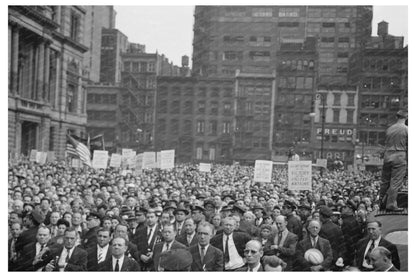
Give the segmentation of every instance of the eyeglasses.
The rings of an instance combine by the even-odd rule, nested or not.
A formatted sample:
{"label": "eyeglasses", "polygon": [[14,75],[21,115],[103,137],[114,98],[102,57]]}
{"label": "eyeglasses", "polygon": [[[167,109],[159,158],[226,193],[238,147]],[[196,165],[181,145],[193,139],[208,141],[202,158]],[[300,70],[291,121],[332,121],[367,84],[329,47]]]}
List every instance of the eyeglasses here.
{"label": "eyeglasses", "polygon": [[246,249],[244,250],[244,254],[252,254],[253,255],[258,253],[258,251]]}

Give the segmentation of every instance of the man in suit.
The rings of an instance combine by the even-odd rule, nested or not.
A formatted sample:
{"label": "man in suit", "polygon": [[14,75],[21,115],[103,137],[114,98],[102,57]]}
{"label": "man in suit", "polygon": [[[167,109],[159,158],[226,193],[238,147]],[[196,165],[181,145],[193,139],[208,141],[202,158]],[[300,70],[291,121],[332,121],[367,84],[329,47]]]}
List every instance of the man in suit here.
{"label": "man in suit", "polygon": [[222,225],[223,223],[224,232],[215,236],[211,241],[211,244],[215,247],[223,251],[224,255],[224,265],[225,271],[233,271],[243,266],[245,261],[243,260],[244,254],[244,249],[247,242],[251,240],[251,237],[245,233],[239,232],[234,232],[235,226],[235,219],[232,217],[227,217],[223,219]]}
{"label": "man in suit", "polygon": [[319,210],[322,226],[320,231],[319,236],[326,239],[330,242],[332,250],[333,256],[332,265],[332,269],[337,269],[336,262],[338,261],[343,263],[345,256],[345,250],[346,252],[344,238],[341,228],[337,225],[331,220],[331,216],[333,215],[333,211],[327,206],[321,206]]}
{"label": "man in suit", "polygon": [[344,266],[349,266],[353,265],[355,254],[355,249],[356,249],[355,245],[362,237],[361,228],[358,222],[355,217],[355,212],[357,208],[354,202],[348,199],[347,201],[341,208],[342,225],[341,226],[345,241],[346,251],[344,262]]}
{"label": "man in suit", "polygon": [[45,218],[44,217],[39,211],[35,210],[34,209],[31,213],[26,215],[24,219],[24,225],[27,229],[21,233],[16,241],[15,248],[18,255],[24,254],[22,252],[23,247],[35,241],[37,236],[38,227],[42,224]]}
{"label": "man in suit", "polygon": [[184,225],[185,233],[177,238],[177,241],[187,246],[188,247],[195,245],[199,242],[198,241],[195,230],[196,230],[196,226],[194,220],[191,218],[189,218],[185,220]]}
{"label": "man in suit", "polygon": [[59,245],[56,250],[52,250],[56,259],[52,259],[45,267],[45,271],[87,271],[87,259],[88,255],[87,251],[80,246],[76,246],[76,242],[79,235],[77,231],[73,227],[69,227],[65,232],[64,239],[64,246]]}
{"label": "man in suit", "polygon": [[[321,228],[321,223],[317,220],[311,220],[308,225],[308,236],[298,243],[296,249],[296,260],[294,266],[294,270],[299,271],[328,271],[330,268],[333,256],[331,247],[329,241],[323,238],[319,237],[319,232]],[[317,265],[314,265],[305,259],[304,256],[305,252],[311,248],[315,248],[321,252],[324,258],[323,262]]]}
{"label": "man in suit", "polygon": [[291,232],[297,235],[299,240],[302,240],[303,232],[303,227],[301,222],[298,218],[294,216],[293,212],[296,208],[296,205],[290,201],[286,200],[285,200],[282,208],[281,213],[286,216],[288,224],[287,225],[287,229]]}
{"label": "man in suit", "polygon": [[86,217],[87,223],[87,227],[88,231],[84,233],[81,239],[81,244],[84,249],[87,249],[97,244],[97,230],[99,229],[101,222],[100,216],[96,213],[92,212]]}
{"label": "man in suit", "polygon": [[100,228],[97,232],[97,245],[91,247],[87,249],[88,254],[88,258],[87,267],[88,271],[97,271],[98,269],[99,264],[107,260],[111,257],[111,246],[109,245],[111,238],[110,234],[110,230],[105,228]]}
{"label": "man in suit", "polygon": [[140,261],[140,257],[139,252],[136,245],[133,243],[129,241],[128,230],[128,226],[123,222],[124,223],[119,223],[115,228],[114,233],[114,237],[122,237],[126,240],[126,244],[127,248],[125,255],[136,260],[138,262]]}
{"label": "man in suit", "polygon": [[392,257],[391,252],[386,248],[381,246],[373,249],[370,255],[371,264],[373,265],[374,271],[393,272],[395,272],[400,271],[393,265],[392,261]]}
{"label": "man in suit", "polygon": [[177,237],[178,237],[185,233],[184,222],[186,218],[186,217],[189,213],[189,211],[183,207],[178,207],[173,213],[175,217],[175,222],[174,224],[177,235]]}
{"label": "man in suit", "polygon": [[263,255],[263,251],[261,243],[257,240],[250,240],[246,245],[244,251],[244,255],[246,259],[246,264],[245,266],[241,268],[236,270],[237,271],[252,272],[260,272],[265,270],[260,262],[260,261]]}
{"label": "man in suit", "polygon": [[50,230],[46,226],[42,225],[38,229],[36,237],[36,241],[30,243],[24,246],[22,250],[21,254],[16,262],[15,271],[37,271],[42,269],[49,261],[53,257],[47,256],[49,250],[48,243],[50,239]]}
{"label": "man in suit", "polygon": [[285,216],[281,215],[276,217],[275,221],[278,229],[278,233],[276,235],[274,239],[274,245],[270,248],[276,250],[276,256],[283,260],[287,265],[284,271],[291,271],[293,268],[293,262],[295,259],[296,250],[296,246],[298,242],[298,237],[287,229],[287,220]]}
{"label": "man in suit", "polygon": [[369,271],[373,270],[373,266],[370,259],[370,254],[373,249],[377,247],[382,246],[388,249],[391,253],[392,258],[392,262],[395,267],[400,270],[400,261],[397,249],[395,245],[381,237],[381,230],[382,224],[378,221],[371,221],[367,223],[367,230],[368,236],[362,239],[357,243],[356,258],[356,264],[358,268],[362,271]]}
{"label": "man in suit", "polygon": [[22,227],[20,223],[16,222],[12,223],[10,229],[11,237],[8,242],[8,251],[9,271],[13,271],[16,265],[17,258],[18,258],[15,246],[17,239],[22,231]]}
{"label": "man in suit", "polygon": [[159,225],[157,223],[158,219],[156,215],[156,211],[153,209],[149,209],[146,215],[146,226],[138,231],[134,242],[137,246],[140,260],[140,265],[143,271],[150,270],[151,264],[151,259],[153,254],[153,250],[155,243],[159,241],[161,236],[159,229]]}
{"label": "man in suit", "polygon": [[198,241],[197,245],[192,245],[189,250],[192,256],[193,261],[191,267],[191,271],[223,271],[224,265],[223,257],[223,253],[217,248],[211,245],[210,246],[210,241],[213,236],[213,231],[214,227],[210,223],[206,222],[201,222],[198,227],[197,237]]}
{"label": "man in suit", "polygon": [[106,260],[102,263],[99,264],[98,269],[100,271],[113,271],[117,272],[124,271],[122,272],[131,271],[140,271],[140,265],[133,259],[126,256],[125,253],[127,249],[126,239],[122,237],[116,237],[112,240],[111,247],[111,258]]}
{"label": "man in suit", "polygon": [[163,252],[175,249],[179,249],[181,248],[186,249],[187,247],[181,243],[175,240],[176,234],[176,232],[173,225],[169,223],[163,226],[162,234],[163,240],[163,242],[160,242],[155,245],[153,252],[153,258],[152,256],[153,264],[152,271],[163,271],[160,267],[160,256]]}

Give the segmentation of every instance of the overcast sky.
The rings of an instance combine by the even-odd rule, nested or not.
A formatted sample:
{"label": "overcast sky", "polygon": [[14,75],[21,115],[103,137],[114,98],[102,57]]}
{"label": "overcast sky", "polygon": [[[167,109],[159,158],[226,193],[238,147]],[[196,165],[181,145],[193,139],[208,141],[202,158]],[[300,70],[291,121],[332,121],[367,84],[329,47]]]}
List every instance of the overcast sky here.
{"label": "overcast sky", "polygon": [[[193,25],[193,18],[194,6],[169,6],[165,5],[159,6],[126,6],[114,6],[117,12],[116,23],[116,28],[126,35],[130,42],[138,43],[146,45],[146,52],[151,53],[157,51],[161,54],[163,53],[169,60],[180,66],[182,55],[188,55],[191,59],[192,55]],[[373,13],[373,35],[376,35],[377,29],[377,23],[383,20],[389,22],[389,33],[396,36],[405,36],[405,45],[407,44],[408,28],[408,10],[406,5],[399,6],[374,6]]]}

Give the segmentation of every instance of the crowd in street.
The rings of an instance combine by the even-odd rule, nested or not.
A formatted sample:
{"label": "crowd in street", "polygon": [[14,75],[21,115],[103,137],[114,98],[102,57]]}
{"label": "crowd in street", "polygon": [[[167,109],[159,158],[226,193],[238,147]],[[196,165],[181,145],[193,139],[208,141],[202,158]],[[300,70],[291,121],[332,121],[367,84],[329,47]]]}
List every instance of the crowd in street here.
{"label": "crowd in street", "polygon": [[381,237],[382,225],[372,215],[379,210],[380,173],[318,170],[312,173],[312,191],[288,191],[288,166],[274,166],[271,183],[253,183],[253,167],[238,165],[213,165],[211,172],[200,172],[195,164],[177,164],[173,170],[144,170],[139,174],[126,170],[111,168],[99,170],[88,168],[71,168],[61,161],[42,165],[23,160],[9,165],[8,185],[9,245],[9,271],[344,271],[348,270],[371,271],[401,270],[397,246]]}

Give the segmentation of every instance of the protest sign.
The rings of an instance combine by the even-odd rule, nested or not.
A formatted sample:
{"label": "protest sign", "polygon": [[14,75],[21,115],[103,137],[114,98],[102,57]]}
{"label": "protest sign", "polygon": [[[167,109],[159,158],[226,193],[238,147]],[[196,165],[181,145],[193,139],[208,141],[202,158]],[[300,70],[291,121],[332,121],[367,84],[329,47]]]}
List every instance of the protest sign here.
{"label": "protest sign", "polygon": [[55,160],[55,152],[53,151],[48,151],[47,154],[47,162],[54,162]]}
{"label": "protest sign", "polygon": [[119,168],[121,165],[121,160],[122,156],[119,154],[114,153],[111,155],[110,164],[109,166],[112,167]]}
{"label": "protest sign", "polygon": [[174,149],[172,150],[165,150],[161,151],[161,163],[160,168],[163,169],[170,169],[174,168],[175,151]]}
{"label": "protest sign", "polygon": [[37,155],[37,151],[36,149],[32,149],[30,153],[29,161],[37,162],[36,161]]}
{"label": "protest sign", "polygon": [[256,160],[255,162],[254,177],[253,181],[256,182],[271,182],[272,173],[273,163],[272,161],[262,160]]}
{"label": "protest sign", "polygon": [[199,166],[199,171],[202,172],[210,172],[211,170],[211,164],[209,163],[200,163]]}
{"label": "protest sign", "polygon": [[94,150],[93,157],[92,167],[95,168],[102,168],[106,169],[107,168],[108,158],[108,151],[100,150]]}
{"label": "protest sign", "polygon": [[144,152],[143,155],[143,169],[150,169],[155,168],[156,164],[156,156],[155,152]]}
{"label": "protest sign", "polygon": [[156,168],[161,168],[161,152],[159,151],[160,152],[156,152]]}
{"label": "protest sign", "polygon": [[322,167],[327,168],[327,159],[317,159],[316,161],[316,165]]}
{"label": "protest sign", "polygon": [[288,190],[294,190],[298,191],[303,190],[312,190],[312,161],[288,161]]}

